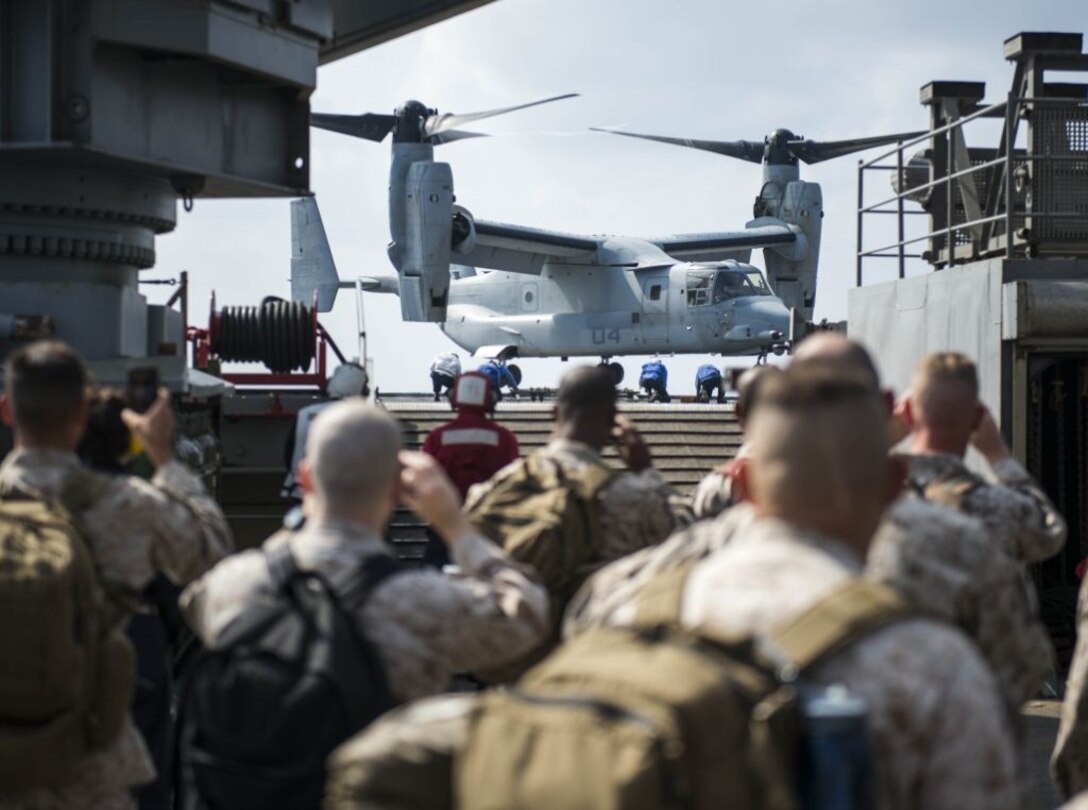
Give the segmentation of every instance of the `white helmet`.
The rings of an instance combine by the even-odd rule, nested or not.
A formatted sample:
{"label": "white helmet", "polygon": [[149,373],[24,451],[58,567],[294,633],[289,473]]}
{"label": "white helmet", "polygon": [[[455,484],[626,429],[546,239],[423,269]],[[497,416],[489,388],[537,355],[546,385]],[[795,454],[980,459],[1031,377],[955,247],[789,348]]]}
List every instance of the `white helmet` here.
{"label": "white helmet", "polygon": [[330,397],[338,399],[354,396],[364,395],[368,387],[368,376],[366,370],[359,363],[349,362],[336,367],[327,384],[327,392]]}

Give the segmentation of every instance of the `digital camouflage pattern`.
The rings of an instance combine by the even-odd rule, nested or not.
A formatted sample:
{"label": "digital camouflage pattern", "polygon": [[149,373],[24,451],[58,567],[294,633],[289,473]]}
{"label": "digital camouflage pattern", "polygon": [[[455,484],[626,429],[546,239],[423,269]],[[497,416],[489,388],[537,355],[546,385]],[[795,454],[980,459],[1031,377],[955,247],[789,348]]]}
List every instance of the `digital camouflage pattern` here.
{"label": "digital camouflage pattern", "polygon": [[994,548],[982,521],[908,495],[890,509],[869,550],[865,576],[891,586],[912,601],[961,628],[972,639],[997,680],[1010,711],[1015,712],[1040,689],[1052,662],[1052,652],[1046,629],[1039,618],[1033,590],[1018,564]]}
{"label": "digital camouflage pattern", "polygon": [[[978,518],[986,527],[991,541],[1011,558],[1023,564],[1038,562],[1054,556],[1064,545],[1067,533],[1065,521],[1046,495],[1020,463],[1013,459],[1005,459],[993,467],[996,483],[983,482],[963,497],[960,511]],[[914,488],[922,488],[938,478],[973,475],[961,458],[946,454],[929,455],[904,455],[908,468],[908,481]]]}
{"label": "digital camouflage pattern", "polygon": [[[150,482],[134,477],[116,477],[92,508],[79,518],[103,583],[111,590],[140,593],[160,571],[180,585],[200,575],[231,549],[231,533],[221,511],[198,478],[177,461],[161,467]],[[0,810],[118,810],[135,806],[130,789],[154,779],[154,769],[141,737],[129,719],[119,740],[104,750],[90,755],[78,766],[70,784],[53,789],[42,789],[0,798]],[[57,498],[68,476],[81,465],[75,454],[58,451],[18,450],[8,455],[0,469],[0,487],[35,492]]]}
{"label": "digital camouflage pattern", "polygon": [[[502,664],[521,655],[541,641],[549,628],[550,616],[547,593],[527,572],[481,536],[469,535],[450,545],[451,556],[461,573],[450,576],[435,570],[419,568],[393,576],[378,585],[359,612],[360,627],[376,648],[384,664],[394,696],[402,702],[441,692],[454,674]],[[232,556],[182,593],[181,606],[192,629],[207,644],[212,643],[230,622],[273,587],[262,552],[255,550]],[[289,542],[300,568],[323,575],[334,588],[345,588],[368,556],[391,553],[382,538],[358,526],[342,523],[303,527],[297,534],[276,536],[268,543]]]}
{"label": "digital camouflage pattern", "polygon": [[[821,684],[842,684],[867,701],[877,769],[880,808],[977,809],[995,810],[1018,807],[1019,796],[1015,747],[1003,702],[994,679],[970,642],[954,629],[930,620],[908,620],[889,626],[834,655],[811,671],[811,678]],[[793,619],[851,578],[863,574],[862,562],[853,551],[835,541],[772,519],[760,519],[734,535],[733,540],[698,564],[689,576],[684,595],[682,616],[685,626],[707,626],[720,633],[753,633],[761,637]]]}

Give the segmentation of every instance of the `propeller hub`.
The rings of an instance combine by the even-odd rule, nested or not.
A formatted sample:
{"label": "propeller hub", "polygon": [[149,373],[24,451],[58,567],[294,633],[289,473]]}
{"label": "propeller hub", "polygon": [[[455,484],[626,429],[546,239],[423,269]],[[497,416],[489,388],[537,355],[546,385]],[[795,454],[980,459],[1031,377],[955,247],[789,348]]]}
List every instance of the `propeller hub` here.
{"label": "propeller hub", "polygon": [[425,120],[436,112],[417,100],[408,100],[399,108],[395,112],[397,123],[393,130],[394,142],[400,142],[419,143],[423,141],[423,127]]}
{"label": "propeller hub", "polygon": [[766,136],[763,160],[765,165],[797,166],[798,160],[791,147],[791,142],[798,140],[798,136],[788,129],[780,128]]}

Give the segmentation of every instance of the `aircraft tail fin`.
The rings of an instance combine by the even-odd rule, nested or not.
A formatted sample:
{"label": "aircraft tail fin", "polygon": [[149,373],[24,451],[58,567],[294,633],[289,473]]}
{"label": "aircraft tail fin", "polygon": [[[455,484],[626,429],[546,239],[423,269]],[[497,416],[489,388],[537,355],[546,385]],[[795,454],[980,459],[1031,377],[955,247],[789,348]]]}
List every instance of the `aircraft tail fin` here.
{"label": "aircraft tail fin", "polygon": [[291,270],[291,300],[311,305],[315,290],[317,294],[317,308],[319,312],[328,312],[333,308],[340,285],[339,278],[317,204],[316,199],[309,197],[291,201],[291,231],[292,247]]}

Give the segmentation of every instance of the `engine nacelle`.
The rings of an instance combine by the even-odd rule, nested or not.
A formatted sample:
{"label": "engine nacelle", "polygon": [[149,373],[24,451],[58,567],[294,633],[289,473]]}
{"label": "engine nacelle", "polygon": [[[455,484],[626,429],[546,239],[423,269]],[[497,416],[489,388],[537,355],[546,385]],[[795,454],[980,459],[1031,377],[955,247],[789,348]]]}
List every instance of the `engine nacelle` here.
{"label": "engine nacelle", "polygon": [[444,163],[418,162],[411,165],[404,186],[404,243],[399,248],[402,316],[406,321],[445,321],[449,289],[453,218],[453,180],[450,166]]}
{"label": "engine nacelle", "polygon": [[934,187],[921,188],[931,182],[933,178],[933,165],[929,150],[924,150],[912,155],[904,168],[904,188],[900,188],[899,179],[897,173],[891,173],[890,180],[893,190],[897,193],[905,193],[907,198],[920,204],[923,208],[928,209]]}
{"label": "engine nacelle", "polygon": [[765,248],[764,255],[768,281],[775,293],[787,307],[800,310],[808,321],[812,319],[814,309],[823,212],[822,192],[819,184],[793,180],[784,186],[771,182],[765,184],[757,205],[757,213],[765,214],[747,223],[748,227],[785,222],[796,234],[796,240],[793,244]]}
{"label": "engine nacelle", "polygon": [[470,254],[476,248],[477,237],[474,219],[470,211],[459,205],[453,205],[452,233],[451,246],[454,253],[462,255]]}

